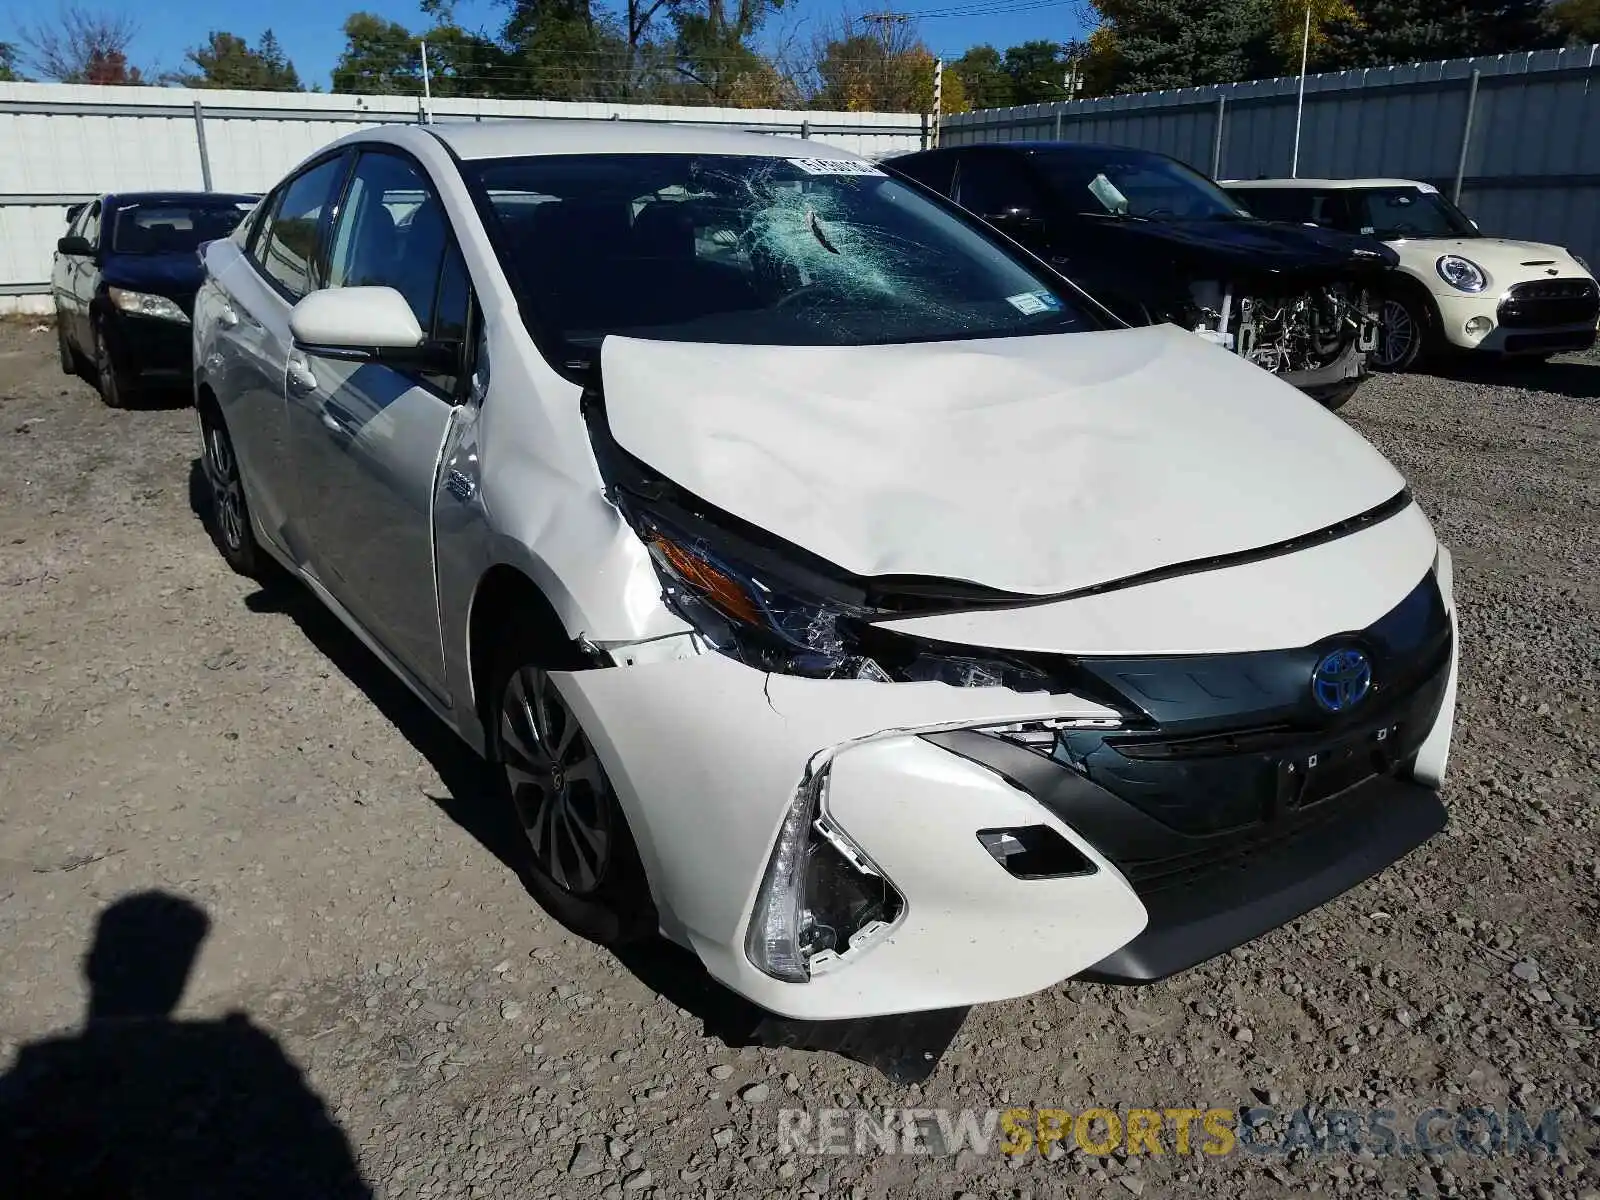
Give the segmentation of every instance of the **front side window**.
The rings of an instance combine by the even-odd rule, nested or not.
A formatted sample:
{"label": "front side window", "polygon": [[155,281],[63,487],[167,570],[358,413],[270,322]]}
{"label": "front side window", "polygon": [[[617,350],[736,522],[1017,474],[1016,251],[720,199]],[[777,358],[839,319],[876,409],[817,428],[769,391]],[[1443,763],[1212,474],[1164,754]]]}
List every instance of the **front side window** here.
{"label": "front side window", "polygon": [[1134,152],[1096,155],[1043,152],[1034,155],[1034,161],[1071,208],[1079,214],[1128,216],[1149,220],[1240,219],[1249,213],[1211,180],[1183,164],[1160,155]]}
{"label": "front side window", "polygon": [[496,239],[531,320],[566,361],[591,361],[606,334],[617,333],[663,340],[774,345],[862,345],[1055,333],[1098,327],[1075,300],[972,222],[864,163],[744,156],[648,155],[536,156],[468,164],[465,172],[498,226]]}
{"label": "front side window", "polygon": [[91,245],[99,248],[101,202],[95,201],[89,207],[83,221],[82,235]]}
{"label": "front side window", "polygon": [[389,286],[406,298],[422,329],[429,330],[433,322],[436,292],[449,235],[444,212],[433,187],[418,165],[400,155],[368,152],[362,155],[352,176],[330,252],[328,286]]}
{"label": "front side window", "polygon": [[1031,180],[1022,167],[1007,156],[980,152],[962,157],[956,173],[955,200],[969,211],[985,217],[1017,213],[1032,213],[1038,208],[1038,195]]}
{"label": "front side window", "polygon": [[237,202],[223,203],[161,203],[124,205],[115,212],[110,250],[120,254],[155,254],[193,252],[203,242],[228,236],[243,217],[250,206]]}
{"label": "front side window", "polygon": [[[385,152],[367,152],[357,161],[331,242],[328,266],[328,287],[384,286],[396,289],[406,300],[428,340],[463,348],[470,311],[470,281],[438,196],[422,168],[407,157]],[[454,393],[460,369],[423,372],[423,378],[443,392]]]}
{"label": "front side window", "polygon": [[1470,237],[1480,236],[1476,228],[1460,209],[1439,193],[1412,187],[1398,187],[1364,191],[1355,196],[1355,208],[1361,232],[1385,240],[1398,240],[1407,238]]}
{"label": "front side window", "polygon": [[332,203],[334,190],[343,178],[346,159],[342,156],[322,162],[308,170],[284,186],[275,210],[257,239],[256,259],[262,270],[284,290],[291,299],[297,300],[315,287],[314,276],[320,246],[319,233],[324,210]]}

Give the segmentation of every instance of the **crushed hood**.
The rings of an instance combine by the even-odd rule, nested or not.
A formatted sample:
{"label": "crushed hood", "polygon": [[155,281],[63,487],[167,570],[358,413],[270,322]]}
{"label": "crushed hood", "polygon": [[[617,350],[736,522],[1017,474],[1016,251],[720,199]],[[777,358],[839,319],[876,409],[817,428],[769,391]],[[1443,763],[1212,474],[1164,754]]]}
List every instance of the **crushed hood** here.
{"label": "crushed hood", "polygon": [[1343,422],[1275,377],[1176,327],[1164,325],[1124,330],[960,342],[858,347],[781,347],[649,341],[612,336],[602,346],[602,379],[610,431],[620,446],[699,498],[860,576],[913,575],[959,580],[1028,595],[1058,594],[1212,556],[1260,548],[1336,524],[1391,499],[1405,484],[1393,467]]}
{"label": "crushed hood", "polygon": [[[1198,279],[1212,275],[1235,280],[1308,282],[1360,278],[1383,273],[1399,261],[1398,255],[1381,241],[1325,228],[1252,219],[1230,220],[1178,220],[1121,221],[1095,219],[1093,229],[1094,237],[1142,244],[1145,253],[1158,250],[1170,256],[1177,268]],[[1079,222],[1082,218],[1069,216],[1068,221]]]}

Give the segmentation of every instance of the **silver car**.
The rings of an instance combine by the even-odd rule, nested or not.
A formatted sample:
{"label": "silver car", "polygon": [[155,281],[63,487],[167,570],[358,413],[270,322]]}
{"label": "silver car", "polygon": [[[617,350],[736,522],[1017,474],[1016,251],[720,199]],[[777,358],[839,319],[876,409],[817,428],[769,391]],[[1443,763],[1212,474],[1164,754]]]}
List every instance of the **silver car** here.
{"label": "silver car", "polygon": [[946,1008],[1018,996],[1075,976],[1135,982],[1182,970],[1319,905],[1437,833],[1454,712],[1456,645],[1450,559],[1396,471],[1353,430],[1280,380],[1174,326],[1123,328],[1081,292],[956,206],[851,155],[799,140],[639,123],[487,123],[379,128],[338,141],[291,172],[229,238],[209,243],[193,321],[196,394],[216,543],[236,570],[287,567],[461,738],[487,757],[526,834],[529,886],[558,920],[606,944],[659,932],[693,950],[712,976],[770,1011],[813,1020]]}

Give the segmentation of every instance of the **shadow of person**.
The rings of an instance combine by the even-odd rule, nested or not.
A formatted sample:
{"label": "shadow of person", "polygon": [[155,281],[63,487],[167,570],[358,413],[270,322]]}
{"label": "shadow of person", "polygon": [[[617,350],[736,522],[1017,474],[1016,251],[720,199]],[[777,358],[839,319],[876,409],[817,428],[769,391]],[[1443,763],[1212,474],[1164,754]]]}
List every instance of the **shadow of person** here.
{"label": "shadow of person", "polygon": [[84,969],[91,992],[85,1024],[77,1035],[39,1041],[22,1048],[12,1071],[0,1080],[0,1196],[36,1200],[238,1200],[245,1198],[369,1199],[347,1139],[273,1038],[237,1012],[218,1020],[176,1021],[171,1018],[210,923],[202,910],[183,898],[149,891],[122,899],[103,911]]}

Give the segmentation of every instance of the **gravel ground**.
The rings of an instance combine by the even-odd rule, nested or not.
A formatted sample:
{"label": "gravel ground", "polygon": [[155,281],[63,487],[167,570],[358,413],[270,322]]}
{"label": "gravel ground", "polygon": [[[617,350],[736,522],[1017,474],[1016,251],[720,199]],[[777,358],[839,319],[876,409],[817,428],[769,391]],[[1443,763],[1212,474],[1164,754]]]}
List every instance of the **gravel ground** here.
{"label": "gravel ground", "polygon": [[[7,1119],[54,1149],[47,1171],[101,1180],[100,1194],[127,1162],[83,1159],[97,1128],[121,1130],[120,1152],[151,1165],[189,1155],[218,1195],[559,1196],[838,1195],[842,1196],[1277,1195],[1286,1192],[1600,1199],[1596,803],[1600,756],[1600,359],[1574,357],[1542,368],[1374,379],[1344,412],[1404,470],[1456,558],[1464,657],[1447,832],[1399,865],[1289,927],[1169,982],[1135,991],[1074,984],[972,1012],[930,1079],[906,1088],[839,1054],[735,1045],[738,1010],[671,952],[622,961],[568,935],[534,905],[498,852],[505,843],[476,766],[333,620],[290,586],[262,590],[225,569],[191,510],[197,439],[181,394],[118,413],[56,369],[53,332],[11,322],[0,326],[0,1045]],[[1085,1154],[780,1155],[777,1109],[821,1106],[1275,1108],[1281,1115],[1308,1103],[1314,1126],[1328,1109],[1394,1108],[1402,1132],[1429,1106],[1559,1109],[1563,1148],[1530,1156],[1178,1155]],[[197,958],[174,1022],[113,1022],[83,1034],[84,956],[109,905],[150,888],[190,901],[210,918],[208,937],[185,906],[154,913]],[[90,963],[98,1004],[173,948],[137,938],[153,915],[139,901],[107,912],[103,940],[121,946]],[[214,1194],[170,1174],[137,1195]]]}

